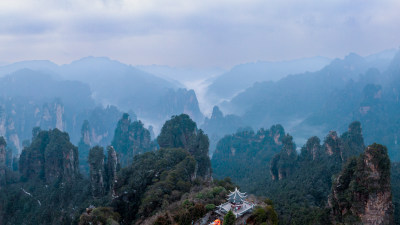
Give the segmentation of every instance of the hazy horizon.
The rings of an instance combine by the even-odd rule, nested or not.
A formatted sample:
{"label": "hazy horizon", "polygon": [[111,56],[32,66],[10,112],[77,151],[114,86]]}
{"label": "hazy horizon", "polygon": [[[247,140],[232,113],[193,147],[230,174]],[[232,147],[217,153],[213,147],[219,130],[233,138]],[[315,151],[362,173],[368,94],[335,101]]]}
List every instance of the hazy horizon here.
{"label": "hazy horizon", "polygon": [[204,68],[217,67],[228,68],[241,63],[259,61],[280,61],[317,56],[319,55],[331,58],[341,58],[350,52],[355,52],[363,56],[399,46],[400,26],[400,2],[392,0],[380,1],[346,1],[322,2],[314,0],[300,1],[291,0],[286,2],[253,0],[254,1],[162,1],[146,1],[104,0],[86,1],[68,0],[55,2],[46,0],[38,1],[19,0],[15,1],[0,1],[0,15],[4,21],[0,27],[0,62],[11,62],[40,59],[48,59],[59,64],[64,64],[89,55],[109,57],[127,64],[138,65],[166,65],[174,67],[191,67]]}

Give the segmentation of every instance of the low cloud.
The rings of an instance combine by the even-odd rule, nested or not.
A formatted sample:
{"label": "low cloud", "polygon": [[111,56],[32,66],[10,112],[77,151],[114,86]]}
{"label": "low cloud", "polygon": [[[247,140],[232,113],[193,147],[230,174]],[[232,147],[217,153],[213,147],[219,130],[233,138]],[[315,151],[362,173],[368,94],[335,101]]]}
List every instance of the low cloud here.
{"label": "low cloud", "polygon": [[320,55],[331,57],[341,57],[349,52],[357,52],[364,55],[385,49],[399,46],[400,26],[400,2],[393,0],[373,1],[369,0],[339,1],[296,0],[276,1],[251,0],[247,1],[194,1],[172,0],[159,1],[97,0],[63,0],[59,1],[41,0],[36,1],[22,0],[6,0],[0,2],[0,61],[15,61],[29,59],[50,59],[62,64],[87,55],[106,56],[131,64],[166,64],[176,66],[221,66],[228,67],[240,63],[259,60],[281,60]]}

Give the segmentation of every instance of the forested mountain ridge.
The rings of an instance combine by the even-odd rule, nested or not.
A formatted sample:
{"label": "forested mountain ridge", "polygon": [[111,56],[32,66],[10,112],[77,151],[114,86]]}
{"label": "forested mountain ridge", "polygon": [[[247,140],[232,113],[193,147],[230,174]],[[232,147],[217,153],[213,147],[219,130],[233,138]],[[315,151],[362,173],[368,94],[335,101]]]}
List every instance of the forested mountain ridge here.
{"label": "forested mountain ridge", "polygon": [[139,120],[140,121],[133,120],[132,122],[128,113],[124,113],[121,118],[118,122],[115,130],[113,139],[111,142],[111,144],[119,155],[121,165],[125,167],[126,166],[131,164],[133,159],[135,155],[141,154],[156,149],[156,144],[152,142],[149,130],[145,128],[143,123]]}
{"label": "forested mountain ridge", "polygon": [[[41,73],[50,74],[59,79],[82,82],[90,87],[90,95],[97,104],[110,105],[114,105],[122,110],[127,111],[133,110],[140,117],[155,122],[160,123],[173,115],[181,113],[186,113],[192,116],[197,122],[202,122],[203,116],[198,107],[198,103],[195,95],[193,91],[189,91],[175,84],[149,73],[143,71],[132,66],[104,57],[87,57],[59,66],[46,61],[33,61],[21,62],[6,66],[0,67],[0,74],[11,74],[28,69],[30,70],[23,73],[28,76],[33,73]],[[164,102],[175,103],[170,105]]]}
{"label": "forested mountain ridge", "polygon": [[398,94],[398,79],[400,72],[398,67],[400,54],[398,51],[393,58],[384,57],[380,59],[375,57],[362,57],[352,53],[343,59],[336,59],[319,71],[311,73],[307,73],[288,76],[276,82],[268,82],[256,83],[250,88],[238,95],[230,101],[219,105],[221,110],[225,112],[232,112],[240,116],[241,122],[255,128],[278,123],[284,125],[299,143],[305,143],[308,134],[322,138],[320,133],[326,133],[330,130],[343,130],[352,121],[358,120],[362,123],[365,129],[364,137],[367,144],[371,144],[375,141],[387,145],[389,150],[389,154],[394,161],[398,159],[397,128],[399,105],[397,100]]}
{"label": "forested mountain ridge", "polygon": [[[292,136],[286,134],[281,126],[274,126],[263,135],[264,130],[257,131],[257,135],[252,131],[243,131],[224,137],[218,144],[212,160],[213,169],[215,177],[226,176],[231,176],[233,181],[242,186],[245,190],[260,196],[267,196],[275,203],[275,207],[279,215],[280,224],[328,224],[333,223],[330,218],[331,208],[328,207],[328,198],[333,187],[334,179],[348,162],[366,151],[372,151],[373,147],[365,148],[360,122],[353,122],[349,126],[347,131],[340,135],[333,131],[326,136],[322,144],[319,138],[314,136],[308,139],[307,143],[297,152]],[[388,160],[387,149],[380,155],[387,160],[380,162],[384,165],[382,173],[390,175],[390,164]],[[373,204],[393,204],[386,198],[381,198]],[[386,189],[387,193],[392,193],[388,187],[389,177],[385,175],[385,186],[378,186]],[[400,194],[396,189],[393,195],[396,200]],[[383,212],[393,215],[390,207]],[[399,183],[397,177],[392,177],[392,182]],[[373,212],[368,210],[365,214],[372,216]],[[278,132],[270,132],[279,127]],[[378,156],[372,160],[380,160]],[[391,221],[389,216],[385,221]],[[268,142],[256,137],[261,137]],[[266,145],[261,143],[271,143]]]}
{"label": "forested mountain ridge", "polygon": [[210,156],[215,152],[216,146],[218,142],[224,135],[231,134],[235,132],[240,128],[245,126],[245,125],[239,116],[233,115],[224,115],[221,111],[218,106],[214,106],[211,117],[209,118],[206,117],[201,127],[208,135],[210,140]]}
{"label": "forested mountain ridge", "polygon": [[256,187],[256,183],[260,180],[264,178],[265,174],[260,171],[269,171],[269,162],[275,154],[279,152],[282,147],[282,140],[285,134],[283,127],[279,125],[276,125],[267,130],[261,129],[256,132],[246,129],[240,130],[232,135],[227,135],[218,142],[216,150],[212,158],[212,165],[214,177],[220,179],[225,177],[229,177],[242,188],[249,191]]}
{"label": "forested mountain ridge", "polygon": [[390,160],[388,156],[386,147],[378,144],[374,144],[367,147],[364,152],[360,157],[351,159],[344,167],[341,173],[335,178],[332,189],[332,192],[329,197],[329,206],[331,209],[332,220],[336,223],[357,224],[394,224],[392,196],[390,181]]}
{"label": "forested mountain ridge", "polygon": [[[347,217],[346,221],[370,220],[398,221],[398,212],[393,210],[390,196],[393,189],[394,205],[398,204],[400,194],[398,186],[400,182],[395,168],[390,176],[390,165],[385,146],[373,145],[365,149],[360,122],[350,123],[348,130],[339,136],[336,132],[330,132],[321,145],[318,137],[311,137],[298,154],[292,137],[279,125],[275,125],[268,129],[255,132],[250,129],[241,129],[235,134],[221,139],[211,162],[208,156],[209,139],[188,115],[174,116],[165,123],[157,140],[160,149],[151,149],[147,152],[140,150],[140,144],[150,136],[149,131],[145,129],[140,121],[131,121],[128,114],[124,114],[118,123],[114,138],[118,151],[111,146],[105,152],[103,147],[98,146],[90,147],[88,154],[89,178],[83,177],[79,168],[79,149],[70,142],[68,134],[57,129],[45,131],[35,128],[32,133],[32,142],[23,149],[19,162],[19,168],[12,167],[4,140],[0,140],[0,219],[5,224],[88,224],[108,221],[117,224],[189,224],[203,217],[208,218],[215,206],[225,201],[226,194],[235,187],[226,176],[231,176],[245,191],[272,199],[266,201],[272,208],[258,208],[248,218],[248,223],[257,224],[256,220],[276,222],[279,217],[279,224],[329,224]],[[356,190],[363,194],[361,198],[343,198],[344,193],[353,193],[353,182],[357,182]],[[350,207],[354,216],[344,215],[340,207]],[[374,192],[364,188],[367,184],[375,188],[379,197],[375,198]],[[345,189],[337,189],[337,182],[346,182]],[[210,180],[211,172],[222,180]],[[367,199],[371,202],[363,206],[361,199]],[[379,179],[375,177],[374,168],[378,168]],[[381,204],[388,206],[377,210],[376,206]],[[121,146],[127,146],[127,152],[121,151]],[[361,181],[369,176],[373,180]],[[390,187],[389,177],[395,185]],[[126,160],[125,165],[120,164],[121,160]],[[279,216],[273,217],[275,209]],[[373,213],[379,211],[379,215],[374,217]],[[262,213],[269,213],[265,218]],[[361,154],[358,159],[353,158]]]}
{"label": "forested mountain ridge", "polygon": [[262,61],[238,65],[234,67],[229,71],[222,74],[213,79],[211,84],[207,89],[207,97],[209,98],[230,99],[240,92],[252,86],[255,82],[272,81],[276,81],[290,74],[296,74],[306,72],[312,72],[320,69],[328,64],[331,60],[324,57],[313,57],[311,58],[307,58],[287,61],[273,62],[266,62]]}
{"label": "forested mountain ridge", "polygon": [[[90,146],[100,145],[105,146],[111,142],[117,120],[122,116],[121,107],[132,115],[136,121],[138,113],[148,123],[153,124],[157,133],[163,121],[176,114],[186,113],[199,122],[204,118],[200,111],[196,95],[193,90],[177,89],[173,84],[124,64],[104,58],[89,57],[70,64],[60,66],[48,62],[38,61],[22,62],[11,65],[0,67],[1,78],[0,105],[0,135],[4,136],[15,156],[20,154],[24,144],[27,144],[31,136],[31,129],[38,126],[44,129],[51,129],[56,128],[69,133],[71,140],[74,144],[79,144],[81,136],[82,128],[87,127],[86,132],[90,138]],[[116,99],[112,101],[107,100],[105,96]],[[110,105],[111,102],[122,107]],[[109,74],[113,74],[111,79]]]}
{"label": "forested mountain ridge", "polygon": [[[124,114],[115,131],[114,141],[117,145],[119,152],[110,146],[105,154],[103,147],[97,146],[90,148],[88,155],[89,178],[80,175],[78,148],[71,143],[68,134],[57,129],[45,131],[35,128],[32,132],[32,142],[23,149],[19,162],[19,170],[15,171],[10,166],[4,139],[0,139],[0,211],[1,224],[88,224],[98,221],[106,221],[110,219],[126,224],[148,220],[164,219],[188,225],[193,219],[198,219],[223,201],[226,195],[233,187],[230,181],[212,182],[210,163],[208,156],[208,138],[187,115],[174,116],[166,122],[158,139],[161,149],[152,149],[148,152],[137,150],[138,141],[147,141],[143,137],[149,139],[149,133],[140,121],[130,121],[128,115]],[[119,145],[128,146],[127,151],[133,154],[121,151]],[[133,157],[121,166],[120,161],[128,157]],[[168,205],[174,203],[178,206],[172,209]],[[172,217],[159,213],[166,212]],[[94,210],[90,205],[97,206]],[[87,207],[86,214],[82,214]]]}

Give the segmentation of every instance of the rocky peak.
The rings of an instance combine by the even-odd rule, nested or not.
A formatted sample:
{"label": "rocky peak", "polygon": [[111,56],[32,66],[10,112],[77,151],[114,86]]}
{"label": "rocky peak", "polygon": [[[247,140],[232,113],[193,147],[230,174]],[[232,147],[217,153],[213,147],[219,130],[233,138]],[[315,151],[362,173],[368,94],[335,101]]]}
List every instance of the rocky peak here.
{"label": "rocky peak", "polygon": [[155,139],[155,135],[153,126],[150,125],[148,128],[149,132],[150,132],[150,136],[151,140],[154,140]]}
{"label": "rocky peak", "polygon": [[283,146],[280,153],[277,154],[272,158],[270,168],[270,173],[273,180],[280,180],[284,179],[291,174],[294,169],[296,165],[297,157],[296,147],[294,142],[293,141],[293,137],[287,134],[287,135],[282,138],[282,142]]}
{"label": "rocky peak", "polygon": [[341,158],[343,162],[347,161],[350,157],[359,155],[359,154],[363,153],[364,149],[365,149],[364,140],[362,133],[361,123],[357,121],[355,121],[350,124],[347,132],[343,133],[341,136],[342,143],[341,148]]}
{"label": "rocky peak", "polygon": [[331,210],[332,220],[333,224],[345,223],[351,221],[360,221],[354,224],[393,224],[393,209],[390,179],[390,160],[388,156],[386,147],[378,144],[374,144],[367,147],[364,153],[356,159],[350,160],[335,180],[333,184],[332,192],[329,198],[329,206]]}
{"label": "rocky peak", "polygon": [[303,146],[301,153],[303,157],[312,159],[313,160],[317,159],[323,154],[322,149],[322,147],[320,143],[320,139],[317,137],[315,136],[308,139],[306,144],[304,148]]}
{"label": "rocky peak", "polygon": [[214,106],[213,109],[211,119],[218,119],[223,118],[223,114],[221,110],[220,110],[218,106]]}
{"label": "rocky peak", "polygon": [[196,171],[194,177],[198,176],[208,179],[211,177],[211,164],[210,159],[208,155],[209,149],[209,140],[207,135],[205,135],[203,131],[198,129],[196,124],[187,114],[182,114],[178,116],[174,116],[163,125],[161,132],[157,139],[158,143],[161,148],[182,148],[186,150],[195,158],[196,162]]}
{"label": "rocky peak", "polygon": [[134,156],[145,152],[151,150],[152,146],[151,138],[149,130],[146,129],[141,121],[135,121],[131,122],[128,114],[124,114],[118,123],[114,133],[114,137],[112,143],[112,145],[115,149],[118,154],[121,161],[121,165],[125,166],[129,165],[132,161]]}
{"label": "rocky peak", "polygon": [[338,136],[336,131],[330,131],[328,135],[326,137],[324,143],[325,153],[329,156],[340,154],[341,142],[339,137]]}
{"label": "rocky peak", "polygon": [[104,159],[105,158],[104,154],[104,150],[103,148],[99,146],[94,146],[96,147],[91,148],[89,154],[89,158],[88,158],[90,170],[90,175],[91,191],[93,196],[96,197],[100,197],[104,195],[105,191],[105,185],[104,178],[105,174],[104,167],[105,166]]}
{"label": "rocky peak", "polygon": [[82,123],[81,134],[83,143],[89,146],[91,146],[90,128],[89,122],[88,120],[84,120],[83,125]]}
{"label": "rocky peak", "polygon": [[288,134],[286,136],[282,138],[283,148],[282,147],[282,152],[286,153],[289,157],[293,157],[295,158],[297,156],[296,147],[295,143],[293,141],[293,137]]}
{"label": "rocky peak", "polygon": [[160,101],[159,105],[161,106],[162,111],[160,112],[162,116],[169,115],[176,115],[180,113],[183,113],[188,115],[196,121],[203,121],[204,117],[200,110],[197,98],[194,90],[189,90],[180,88],[176,90],[170,89],[167,92]]}
{"label": "rocky peak", "polygon": [[117,173],[119,169],[119,162],[118,157],[116,152],[112,146],[110,146],[106,149],[108,149],[107,154],[108,155],[107,160],[107,170],[108,186],[108,190],[112,191],[114,196],[114,184],[117,183]]}
{"label": "rocky peak", "polygon": [[24,179],[39,179],[49,183],[61,179],[65,181],[69,181],[74,179],[79,175],[78,150],[70,141],[68,134],[57,129],[46,131],[41,131],[34,137],[30,146],[23,149],[19,162],[19,169],[21,174]]}
{"label": "rocky peak", "polygon": [[285,134],[285,133],[284,129],[282,125],[278,124],[279,125],[273,125],[270,129],[270,137],[273,137],[275,144],[280,145],[282,144],[282,138],[284,138]]}
{"label": "rocky peak", "polygon": [[58,100],[57,100],[50,104],[44,104],[43,106],[41,118],[40,125],[43,128],[50,129],[55,127],[61,131],[65,130],[65,125],[66,123],[64,119],[64,105]]}
{"label": "rocky peak", "polygon": [[99,146],[96,146],[90,149],[88,161],[89,162],[90,176],[90,184],[92,196],[96,198],[100,198],[111,192],[111,197],[115,197],[114,186],[117,182],[117,173],[119,169],[118,155],[112,146],[107,147],[107,161],[105,161],[104,148]]}
{"label": "rocky peak", "polygon": [[81,132],[81,138],[78,144],[79,161],[80,171],[86,176],[89,172],[89,168],[88,161],[89,151],[92,145],[92,142],[90,132],[90,125],[88,120],[85,120],[82,125]]}

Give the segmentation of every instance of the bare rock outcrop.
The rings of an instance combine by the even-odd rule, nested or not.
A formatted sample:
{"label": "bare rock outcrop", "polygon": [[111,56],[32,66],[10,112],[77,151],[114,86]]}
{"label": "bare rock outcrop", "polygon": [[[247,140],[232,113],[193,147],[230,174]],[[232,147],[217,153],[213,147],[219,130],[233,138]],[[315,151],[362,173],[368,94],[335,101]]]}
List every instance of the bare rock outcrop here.
{"label": "bare rock outcrop", "polygon": [[99,146],[94,146],[96,147],[91,148],[89,154],[89,158],[90,176],[91,192],[94,197],[102,197],[105,193],[105,178],[104,180],[105,174],[105,164],[104,160],[105,158],[104,154],[104,150],[103,148]]}
{"label": "bare rock outcrop", "polygon": [[280,180],[284,179],[291,174],[295,167],[295,164],[297,159],[297,155],[295,143],[293,141],[293,137],[289,135],[286,135],[282,140],[283,146],[281,152],[274,156],[274,157],[271,161],[270,172],[273,180]]}
{"label": "bare rock outcrop", "polygon": [[329,198],[329,206],[331,210],[331,219],[334,224],[351,224],[380,225],[393,224],[393,209],[390,179],[390,160],[388,156],[386,147],[378,144],[374,144],[367,147],[364,154],[356,159],[351,159],[335,180],[333,184],[332,192]]}
{"label": "bare rock outcrop", "polygon": [[114,186],[116,182],[117,184],[117,173],[119,169],[119,164],[118,157],[116,152],[112,146],[110,146],[106,149],[108,149],[107,153],[108,157],[107,158],[107,166],[106,173],[107,171],[108,188],[113,194],[114,196]]}

